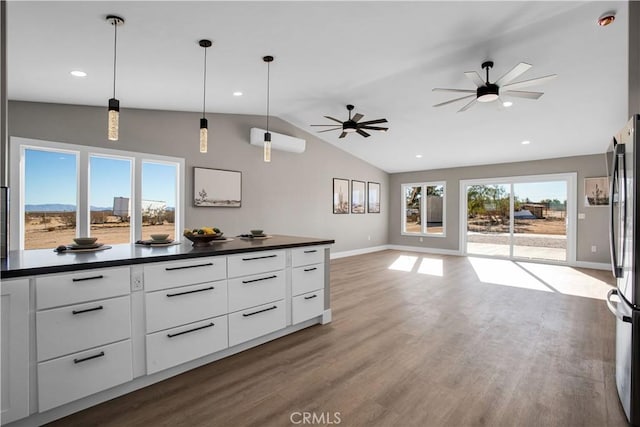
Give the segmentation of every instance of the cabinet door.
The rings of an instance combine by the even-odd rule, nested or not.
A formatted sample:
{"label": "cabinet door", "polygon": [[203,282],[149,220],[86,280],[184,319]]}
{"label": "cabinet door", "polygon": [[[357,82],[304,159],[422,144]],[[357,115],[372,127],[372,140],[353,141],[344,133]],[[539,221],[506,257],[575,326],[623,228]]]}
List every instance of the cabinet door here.
{"label": "cabinet door", "polygon": [[29,329],[28,325],[29,301],[29,279],[22,279],[13,281],[4,281],[0,284],[1,294],[1,416],[3,424],[28,416],[29,390]]}

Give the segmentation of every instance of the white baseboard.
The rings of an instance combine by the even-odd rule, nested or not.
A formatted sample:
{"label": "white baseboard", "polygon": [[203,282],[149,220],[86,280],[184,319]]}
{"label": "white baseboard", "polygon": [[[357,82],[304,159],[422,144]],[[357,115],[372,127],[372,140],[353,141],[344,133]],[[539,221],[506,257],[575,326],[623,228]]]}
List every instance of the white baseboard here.
{"label": "white baseboard", "polygon": [[331,322],[332,320],[332,313],[331,309],[327,309],[326,311],[325,309],[322,315],[322,319],[321,324],[323,324],[323,325]]}
{"label": "white baseboard", "polygon": [[611,265],[608,263],[585,262],[583,261],[576,261],[574,265],[575,267],[592,269],[603,270],[611,270]]}
{"label": "white baseboard", "polygon": [[460,251],[456,250],[444,249],[424,247],[419,246],[401,245],[387,245],[387,249],[402,251],[408,251],[426,253],[444,255],[448,255],[459,256],[461,255]]}
{"label": "white baseboard", "polygon": [[346,251],[338,252],[331,252],[330,259],[336,259],[340,258],[353,256],[376,252],[388,249],[388,245],[380,245],[382,246],[377,246],[358,249]]}

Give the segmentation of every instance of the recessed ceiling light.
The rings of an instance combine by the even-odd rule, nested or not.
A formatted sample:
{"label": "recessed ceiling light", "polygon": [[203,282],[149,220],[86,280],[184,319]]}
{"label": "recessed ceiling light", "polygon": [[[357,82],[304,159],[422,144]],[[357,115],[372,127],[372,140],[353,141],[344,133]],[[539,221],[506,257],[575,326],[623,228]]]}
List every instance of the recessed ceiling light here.
{"label": "recessed ceiling light", "polygon": [[529,145],[531,142],[532,141],[526,140],[525,140],[520,143],[523,145]]}
{"label": "recessed ceiling light", "polygon": [[609,25],[615,21],[615,12],[607,12],[597,19],[597,23],[598,25],[603,27]]}
{"label": "recessed ceiling light", "polygon": [[235,91],[234,93],[233,91],[233,96],[238,97],[242,96],[243,94],[243,92],[239,91]]}
{"label": "recessed ceiling light", "polygon": [[416,158],[421,158],[424,156],[422,154],[418,154],[417,153]]}
{"label": "recessed ceiling light", "polygon": [[79,70],[74,70],[70,72],[71,75],[75,77],[86,77],[87,75],[87,73],[83,71]]}
{"label": "recessed ceiling light", "polygon": [[512,106],[513,104],[513,102],[509,101],[504,101],[503,104],[504,107],[508,107],[507,108]]}

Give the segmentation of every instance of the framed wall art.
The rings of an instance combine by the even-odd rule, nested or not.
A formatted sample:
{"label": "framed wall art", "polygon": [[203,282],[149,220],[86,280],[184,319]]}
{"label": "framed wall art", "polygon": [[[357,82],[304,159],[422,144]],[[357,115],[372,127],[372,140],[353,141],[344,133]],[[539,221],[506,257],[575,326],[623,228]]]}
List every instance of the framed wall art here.
{"label": "framed wall art", "polygon": [[333,178],[333,214],[349,214],[349,180],[337,178]]}
{"label": "framed wall art", "polygon": [[367,206],[367,213],[380,213],[380,183],[374,182],[368,182],[367,201],[368,199]]}
{"label": "framed wall art", "polygon": [[352,186],[351,191],[351,213],[356,214],[365,214],[366,194],[366,184],[362,181],[352,180],[351,183]]}
{"label": "framed wall art", "polygon": [[193,205],[196,207],[241,207],[242,185],[242,173],[238,171],[194,167],[194,186]]}
{"label": "framed wall art", "polygon": [[590,207],[609,206],[609,182],[608,177],[597,177],[593,178],[584,178],[584,193],[585,207]]}

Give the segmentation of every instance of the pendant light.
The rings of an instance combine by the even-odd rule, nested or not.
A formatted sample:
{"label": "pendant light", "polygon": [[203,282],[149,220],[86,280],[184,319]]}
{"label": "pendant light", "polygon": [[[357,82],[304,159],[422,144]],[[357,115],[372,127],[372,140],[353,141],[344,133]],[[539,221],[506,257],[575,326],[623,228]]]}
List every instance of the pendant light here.
{"label": "pendant light", "polygon": [[270,91],[269,93],[270,85],[270,63],[274,60],[273,56],[264,56],[263,61],[267,63],[267,105],[266,126],[266,131],[264,135],[264,162],[271,162],[271,135],[269,131],[269,111]]}
{"label": "pendant light", "polygon": [[112,15],[108,15],[106,19],[114,28],[114,49],[113,72],[113,97],[108,102],[108,139],[112,141],[117,141],[119,138],[119,101],[116,97],[116,77],[117,43],[117,27],[124,24],[124,19],[118,16]]}
{"label": "pendant light", "polygon": [[200,149],[200,153],[207,153],[208,147],[208,122],[205,117],[206,99],[206,80],[207,52],[207,48],[212,47],[212,41],[205,39],[201,39],[198,43],[204,50],[204,62],[203,85],[203,110],[202,117],[200,120],[200,140],[199,145]]}

